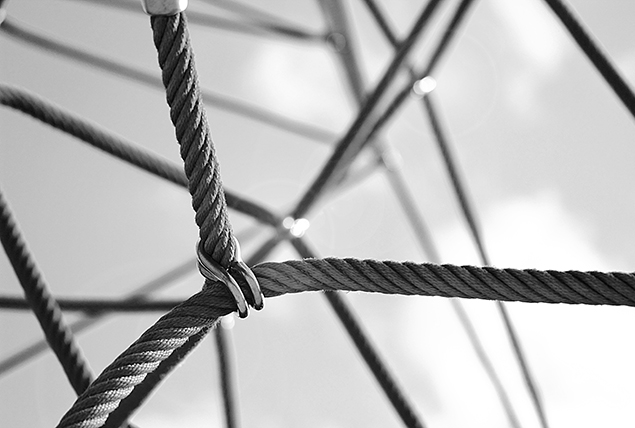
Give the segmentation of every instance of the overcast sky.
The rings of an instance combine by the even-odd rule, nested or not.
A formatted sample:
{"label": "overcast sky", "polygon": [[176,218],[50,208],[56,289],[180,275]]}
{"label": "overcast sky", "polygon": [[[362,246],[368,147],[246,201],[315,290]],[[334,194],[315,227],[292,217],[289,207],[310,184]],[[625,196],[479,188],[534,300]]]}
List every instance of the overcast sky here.
{"label": "overcast sky", "polygon": [[[479,0],[436,73],[435,98],[475,206],[493,264],[502,267],[632,271],[635,264],[632,185],[635,181],[635,122],[540,0]],[[118,297],[193,257],[197,232],[187,192],[122,163],[7,108],[0,109],[0,183],[41,270],[56,296]],[[395,427],[400,423],[321,295],[317,294],[271,298],[262,312],[236,322],[233,333],[239,377],[241,417],[245,427]],[[635,390],[635,348],[631,340],[635,312],[629,308],[512,304],[508,305],[538,382],[552,427],[633,426]],[[507,428],[508,422],[446,299],[380,296],[346,294],[427,425],[432,428],[474,426]],[[339,133],[350,124],[356,110],[335,54],[323,43],[290,41],[277,37],[242,35],[190,25],[201,86]],[[22,86],[176,162],[181,162],[163,93],[35,49],[0,34],[0,81]],[[211,106],[207,109],[226,187],[282,213],[292,207],[329,155],[328,144],[317,143]],[[358,185],[325,198],[309,216],[307,238],[322,256],[425,261],[384,174],[379,170]],[[420,105],[414,97],[384,132],[446,263],[479,263]],[[7,5],[8,14],[33,29],[159,75],[148,17],[80,1],[12,0]],[[223,423],[213,340],[208,339],[171,375],[133,419],[140,427],[217,427]],[[43,355],[0,378],[0,425],[15,427],[54,426],[75,398],[52,354]],[[570,1],[631,84],[635,84],[635,3],[626,1]],[[526,427],[539,427],[492,302],[465,303]],[[78,337],[94,371],[98,373],[158,318],[159,314],[114,316]],[[360,1],[345,1],[367,84],[375,83],[391,59],[391,50]],[[0,360],[42,337],[30,312],[1,311],[0,316]],[[279,0],[253,4],[314,32],[324,29],[320,8],[313,2]],[[419,0],[381,3],[400,35],[405,34],[422,6]],[[160,295],[185,298],[201,288],[202,278],[193,271]],[[0,294],[20,296],[21,290],[5,258],[0,257]],[[262,229],[255,237],[241,241],[246,256],[272,233]],[[253,224],[247,217],[232,213],[232,222],[239,237]],[[411,61],[421,67],[431,50],[429,41],[417,47]],[[284,245],[270,257],[276,261],[298,256]],[[203,1],[191,1],[192,10],[220,13]]]}

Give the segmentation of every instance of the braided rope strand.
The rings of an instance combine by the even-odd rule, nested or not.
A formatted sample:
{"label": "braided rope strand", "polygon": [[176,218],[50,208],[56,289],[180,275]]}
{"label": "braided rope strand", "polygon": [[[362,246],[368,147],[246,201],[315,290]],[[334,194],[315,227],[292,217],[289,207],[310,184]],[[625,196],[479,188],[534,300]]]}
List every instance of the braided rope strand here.
{"label": "braided rope strand", "polygon": [[154,35],[154,42],[158,52],[158,59],[166,92],[167,101],[170,107],[170,116],[175,128],[176,136],[181,148],[180,152],[185,165],[185,172],[188,178],[193,207],[196,213],[195,220],[200,229],[200,235],[205,251],[222,266],[227,267],[233,258],[234,252],[233,233],[227,215],[225,198],[218,164],[200,91],[194,61],[194,56],[190,44],[186,15],[182,13],[172,16],[152,16],[151,23]]}
{"label": "braided rope strand", "polygon": [[[228,290],[221,284],[217,287],[207,288],[187,300],[162,317],[125,351],[107,367],[78,399],[60,421],[57,428],[94,428],[103,426],[111,413],[115,412],[122,401],[133,393],[135,387],[141,384],[143,380],[189,340],[202,331],[211,328],[221,316],[225,315],[236,309],[234,300]],[[121,419],[125,420],[128,415],[121,415]],[[111,421],[112,426],[120,426]]]}
{"label": "braided rope strand", "polygon": [[[389,294],[473,298],[492,300],[555,303],[635,306],[635,275],[621,272],[541,271],[530,269],[521,269],[425,264],[405,262],[326,258],[261,263],[253,268],[266,298],[308,291],[362,291]],[[227,288],[216,282],[181,304],[164,316],[108,367],[78,399],[59,424],[57,428],[95,428],[103,426],[110,413],[114,412],[121,401],[133,392],[141,382],[193,336],[214,325],[219,317],[236,310],[236,304]],[[508,283],[499,279],[516,278]],[[173,363],[166,370],[173,369]]]}
{"label": "braided rope strand", "polygon": [[[128,141],[112,132],[104,129],[77,115],[67,111],[47,100],[22,88],[0,83],[0,104],[15,109],[47,124],[113,156],[130,164],[182,187],[188,187],[188,181],[182,167],[165,159],[158,155],[132,142]],[[280,222],[276,215],[265,208],[232,192],[225,190],[225,196],[227,204],[230,208],[255,218],[261,222],[270,225],[277,226]]]}
{"label": "braided rope strand", "polygon": [[361,291],[391,294],[470,298],[474,299],[546,303],[635,306],[635,274],[619,272],[575,271],[563,271],[464,266],[457,265],[367,260],[326,258],[318,259],[292,260],[278,263],[270,262],[257,265],[253,269],[267,297],[289,293],[326,290]]}

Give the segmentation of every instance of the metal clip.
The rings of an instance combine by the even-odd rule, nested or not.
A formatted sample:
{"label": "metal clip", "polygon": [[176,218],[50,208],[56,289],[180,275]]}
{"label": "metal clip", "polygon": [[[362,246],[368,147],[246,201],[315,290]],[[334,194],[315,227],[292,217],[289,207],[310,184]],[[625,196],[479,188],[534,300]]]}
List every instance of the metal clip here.
{"label": "metal clip", "polygon": [[188,0],[141,0],[143,9],[146,14],[153,16],[168,16],[175,15],[186,10],[188,5]]}
{"label": "metal clip", "polygon": [[235,246],[234,259],[229,268],[239,271],[242,276],[245,280],[252,294],[254,309],[259,310],[263,309],[264,305],[264,297],[260,288],[258,281],[253,272],[242,259],[240,246],[238,241],[234,236],[233,238]]}
{"label": "metal clip", "polygon": [[198,267],[201,274],[207,279],[213,281],[217,280],[223,282],[227,287],[235,299],[238,309],[239,316],[244,319],[248,314],[248,303],[237,282],[232,276],[229,271],[231,270],[241,275],[249,287],[253,298],[253,305],[254,309],[259,310],[264,307],[264,299],[257,280],[250,268],[244,263],[241,257],[240,247],[236,238],[234,237],[235,250],[234,255],[234,259],[227,270],[218,263],[207,256],[203,248],[202,241],[197,242],[197,251]]}

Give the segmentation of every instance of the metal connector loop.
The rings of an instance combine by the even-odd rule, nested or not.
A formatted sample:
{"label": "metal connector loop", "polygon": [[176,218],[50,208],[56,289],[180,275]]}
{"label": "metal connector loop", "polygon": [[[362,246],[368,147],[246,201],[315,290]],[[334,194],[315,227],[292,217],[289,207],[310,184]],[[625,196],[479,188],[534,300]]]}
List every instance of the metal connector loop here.
{"label": "metal connector loop", "polygon": [[261,310],[264,306],[264,298],[257,279],[252,271],[242,259],[240,247],[238,240],[234,237],[235,248],[234,259],[230,266],[231,269],[238,270],[248,285],[252,294],[254,309]]}
{"label": "metal connector loop", "polygon": [[197,244],[197,253],[198,267],[201,274],[207,279],[211,281],[220,281],[225,284],[233,296],[238,308],[238,313],[241,318],[248,317],[248,303],[236,280],[230,273],[239,274],[248,286],[252,295],[254,309],[261,310],[264,306],[264,298],[257,280],[250,268],[243,262],[239,244],[234,236],[235,251],[234,254],[234,259],[227,270],[217,262],[209,258],[205,252],[201,240]]}
{"label": "metal connector loop", "polygon": [[241,318],[244,318],[248,316],[248,307],[247,302],[236,280],[218,263],[207,256],[202,245],[202,241],[197,242],[197,253],[198,267],[201,274],[207,279],[211,281],[220,281],[225,284],[233,296],[238,308],[238,313]]}
{"label": "metal connector loop", "polygon": [[142,6],[145,13],[152,16],[168,16],[175,15],[186,10],[188,5],[188,0],[141,0]]}

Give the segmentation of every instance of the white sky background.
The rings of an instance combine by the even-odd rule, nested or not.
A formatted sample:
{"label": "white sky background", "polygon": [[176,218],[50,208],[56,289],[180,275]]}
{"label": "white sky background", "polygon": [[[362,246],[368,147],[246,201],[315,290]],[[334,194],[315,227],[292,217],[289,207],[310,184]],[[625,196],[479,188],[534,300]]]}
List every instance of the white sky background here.
{"label": "white sky background", "polygon": [[[631,271],[635,264],[632,185],[635,180],[635,123],[540,0],[481,0],[439,69],[434,95],[471,193],[493,263],[500,267]],[[187,193],[119,163],[21,115],[2,108],[0,112],[0,184],[54,293],[65,296],[117,296],[192,257],[196,233]],[[244,426],[273,427],[397,426],[399,422],[321,296],[316,294],[272,298],[263,312],[237,322],[233,330],[240,380],[240,405]],[[635,348],[629,338],[635,316],[630,308],[511,304],[510,311],[539,384],[552,427],[633,426]],[[370,333],[429,427],[509,426],[482,372],[446,300],[347,294]],[[321,46],[290,43],[274,38],[245,36],[190,26],[202,86],[338,132],[348,125],[355,111],[333,53]],[[180,161],[163,94],[29,48],[0,34],[0,81],[25,87],[175,161]],[[226,186],[280,212],[291,207],[329,155],[326,147],[210,107],[209,116]],[[379,172],[360,185],[326,200],[311,216],[312,225],[306,235],[322,255],[423,261],[385,177]],[[446,263],[478,263],[426,121],[414,99],[383,134],[397,151],[404,172]],[[73,1],[12,0],[8,5],[9,15],[64,40],[158,73],[147,17]],[[223,426],[213,341],[207,339],[154,395],[134,419],[141,427]],[[0,379],[0,425],[15,427],[54,426],[74,398],[53,356],[45,355]],[[625,1],[599,2],[575,0],[571,2],[631,82],[635,81],[634,4]],[[465,303],[509,390],[525,427],[538,427],[492,303]],[[118,315],[79,337],[94,370],[100,371],[159,316],[155,315]],[[376,82],[391,54],[360,1],[346,1],[367,80]],[[0,360],[42,335],[29,312],[0,311]],[[323,28],[319,8],[312,2],[267,2],[266,9],[316,30]],[[382,4],[403,36],[420,9],[421,1]],[[20,289],[7,261],[0,257],[0,294],[19,295]],[[162,294],[184,298],[200,288],[201,279],[194,273]],[[247,254],[267,236],[263,233],[242,245]],[[231,215],[237,232],[251,224],[241,215]],[[286,247],[271,256],[280,260],[296,256]],[[428,43],[411,60],[424,64]],[[192,7],[205,11],[205,5],[192,0]]]}

